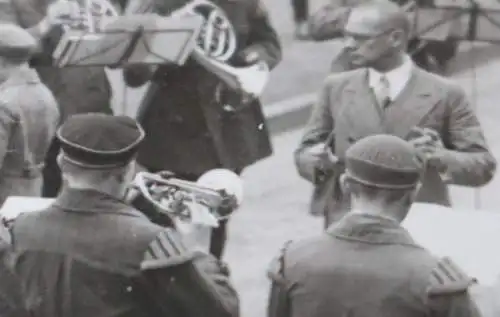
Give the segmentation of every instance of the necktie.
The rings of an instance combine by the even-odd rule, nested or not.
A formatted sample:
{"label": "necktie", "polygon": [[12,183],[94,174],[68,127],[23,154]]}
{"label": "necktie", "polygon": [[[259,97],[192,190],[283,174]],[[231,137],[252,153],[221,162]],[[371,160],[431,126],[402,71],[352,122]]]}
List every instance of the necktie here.
{"label": "necktie", "polygon": [[376,88],[375,92],[377,99],[378,102],[381,107],[384,108],[389,104],[391,100],[390,97],[390,84],[386,76],[382,75]]}

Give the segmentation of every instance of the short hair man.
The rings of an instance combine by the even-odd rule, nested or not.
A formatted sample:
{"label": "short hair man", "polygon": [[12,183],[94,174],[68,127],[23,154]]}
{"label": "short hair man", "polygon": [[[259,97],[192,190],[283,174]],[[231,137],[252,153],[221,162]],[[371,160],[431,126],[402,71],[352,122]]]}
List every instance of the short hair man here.
{"label": "short hair man", "polygon": [[347,150],[345,157],[346,169],[341,179],[344,189],[352,197],[352,211],[338,223],[319,236],[303,241],[288,244],[271,266],[270,275],[273,282],[269,306],[269,317],[311,317],[334,316],[377,317],[400,316],[410,317],[445,316],[477,317],[480,313],[468,294],[468,288],[474,281],[465,274],[448,258],[438,259],[415,242],[409,234],[400,224],[407,215],[416,195],[422,169],[417,152],[411,144],[395,136],[387,135],[373,135],[358,141]]}
{"label": "short hair man", "polygon": [[42,173],[45,157],[52,139],[59,123],[59,110],[55,99],[50,90],[43,84],[35,71],[29,68],[28,62],[31,57],[38,47],[37,42],[27,31],[13,24],[1,23],[0,28],[0,185],[0,205],[2,205],[7,197],[12,195],[23,196],[40,196],[42,192]]}
{"label": "short hair man", "polygon": [[[492,179],[496,168],[496,162],[489,150],[479,121],[462,88],[451,80],[430,73],[416,66],[405,52],[409,37],[410,24],[406,13],[397,5],[388,1],[379,1],[355,7],[350,14],[345,28],[346,44],[349,48],[351,57],[357,64],[366,66],[352,71],[331,75],[325,80],[304,135],[295,154],[297,168],[301,176],[313,183],[316,187],[311,207],[312,214],[326,214],[326,226],[340,218],[349,208],[349,199],[342,194],[337,180],[343,168],[346,149],[357,140],[370,135],[384,133],[391,134],[407,140],[411,140],[426,161],[426,171],[422,186],[417,198],[420,201],[445,205],[450,204],[447,184],[477,187],[484,185]],[[332,195],[337,199],[331,200]]]}
{"label": "short hair man", "polygon": [[174,230],[158,226],[149,221],[143,214],[123,201],[127,188],[134,176],[135,156],[144,136],[144,132],[137,122],[129,117],[92,113],[71,116],[56,133],[63,149],[58,158],[65,182],[63,190],[49,208],[43,211],[20,215],[14,222],[11,230],[12,242],[9,263],[20,280],[24,295],[24,300],[30,316],[46,317],[58,315],[63,316],[221,316],[234,317],[239,315],[239,304],[237,294],[231,286],[225,268],[211,256],[191,252],[184,245],[182,239]]}

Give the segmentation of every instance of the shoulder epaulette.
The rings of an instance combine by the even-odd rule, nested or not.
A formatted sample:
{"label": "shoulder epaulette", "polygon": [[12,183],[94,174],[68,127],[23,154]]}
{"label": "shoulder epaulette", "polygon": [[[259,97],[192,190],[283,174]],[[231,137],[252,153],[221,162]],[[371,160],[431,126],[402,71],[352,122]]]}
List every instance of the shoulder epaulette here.
{"label": "shoulder epaulette", "polygon": [[429,296],[446,295],[466,292],[470,286],[478,281],[468,275],[455,263],[448,257],[444,257],[438,261],[437,266],[432,271],[430,279],[430,284],[428,288],[427,293]]}
{"label": "shoulder epaulette", "polygon": [[284,278],[285,256],[285,254],[289,246],[292,242],[291,240],[287,241],[281,249],[278,255],[272,260],[267,273],[268,276],[271,280],[279,282],[283,280]]}
{"label": "shoulder epaulette", "polygon": [[153,241],[151,241],[143,255],[143,259],[141,263],[141,270],[147,270],[156,269],[174,266],[180,264],[187,262],[193,259],[194,255],[187,248],[184,244],[180,235],[174,229],[166,228],[157,234]]}

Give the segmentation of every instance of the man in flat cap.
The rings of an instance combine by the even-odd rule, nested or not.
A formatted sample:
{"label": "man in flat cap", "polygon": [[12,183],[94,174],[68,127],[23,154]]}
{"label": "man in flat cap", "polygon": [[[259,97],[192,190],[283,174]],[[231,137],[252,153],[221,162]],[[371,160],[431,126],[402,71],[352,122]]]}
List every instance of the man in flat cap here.
{"label": "man in flat cap", "polygon": [[320,235],[303,241],[289,242],[273,262],[269,272],[272,283],[268,317],[313,317],[336,316],[377,317],[458,317],[476,317],[480,315],[467,290],[475,282],[448,258],[437,258],[414,241],[410,235],[401,225],[408,213],[416,195],[422,170],[418,154],[411,144],[395,136],[387,135],[373,135],[358,141],[347,150],[345,157],[346,170],[341,179],[342,185],[352,198],[352,211],[339,222]]}
{"label": "man in flat cap", "polygon": [[30,316],[44,317],[63,316],[83,317],[94,316],[140,316],[147,317],[170,316],[213,316],[234,317],[239,316],[239,303],[237,294],[231,285],[226,268],[211,256],[189,250],[175,230],[154,225],[143,214],[124,202],[125,192],[133,178],[137,149],[144,137],[144,132],[137,122],[129,117],[92,113],[71,116],[60,128],[57,134],[62,150],[58,158],[65,182],[62,191],[50,207],[42,211],[20,215],[11,226],[12,244],[8,264],[19,278],[24,294],[24,302]]}
{"label": "man in flat cap", "polygon": [[338,178],[344,167],[346,149],[357,140],[370,135],[384,133],[395,135],[412,142],[426,162],[426,170],[418,196],[417,201],[450,206],[448,184],[480,188],[493,178],[496,168],[496,161],[489,148],[480,123],[462,87],[450,79],[428,72],[417,66],[405,52],[411,29],[407,14],[397,5],[388,1],[377,0],[353,8],[345,26],[346,44],[351,50],[351,56],[358,64],[366,66],[355,70],[331,75],[324,81],[303,137],[295,153],[296,166],[300,175],[314,184],[315,190],[311,205],[311,213],[325,216],[326,226],[340,218],[349,208],[349,199],[343,195],[339,187]]}
{"label": "man in flat cap", "polygon": [[0,184],[0,206],[10,195],[25,196],[40,196],[42,188],[42,173],[46,153],[59,123],[59,113],[56,101],[49,89],[41,82],[36,72],[28,67],[28,62],[37,47],[37,42],[28,32],[13,24],[0,24]]}

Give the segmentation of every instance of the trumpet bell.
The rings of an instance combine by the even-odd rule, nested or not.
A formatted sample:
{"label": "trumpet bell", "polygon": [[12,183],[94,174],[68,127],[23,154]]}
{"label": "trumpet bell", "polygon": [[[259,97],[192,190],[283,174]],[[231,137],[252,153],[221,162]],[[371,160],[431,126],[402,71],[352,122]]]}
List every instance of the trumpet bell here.
{"label": "trumpet bell", "polygon": [[223,189],[228,195],[233,195],[236,199],[238,206],[242,204],[243,198],[243,191],[244,193],[243,183],[240,177],[235,173],[229,170],[225,169],[213,169],[206,172],[197,180],[196,184],[200,186],[213,189],[218,191]]}

